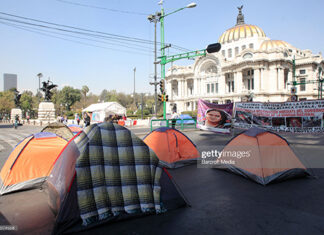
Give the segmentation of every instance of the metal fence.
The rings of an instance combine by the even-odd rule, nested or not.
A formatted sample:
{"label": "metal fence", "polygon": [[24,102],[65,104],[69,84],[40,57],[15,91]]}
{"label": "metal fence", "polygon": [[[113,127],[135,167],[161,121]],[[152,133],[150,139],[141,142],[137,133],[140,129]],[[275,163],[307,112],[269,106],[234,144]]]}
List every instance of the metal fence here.
{"label": "metal fence", "polygon": [[[195,119],[152,119],[150,123],[150,129],[151,131],[160,127],[173,127],[172,125],[172,121],[174,121],[174,128],[183,130],[186,129],[196,129],[196,124],[197,124]],[[187,122],[190,121],[190,123]]]}

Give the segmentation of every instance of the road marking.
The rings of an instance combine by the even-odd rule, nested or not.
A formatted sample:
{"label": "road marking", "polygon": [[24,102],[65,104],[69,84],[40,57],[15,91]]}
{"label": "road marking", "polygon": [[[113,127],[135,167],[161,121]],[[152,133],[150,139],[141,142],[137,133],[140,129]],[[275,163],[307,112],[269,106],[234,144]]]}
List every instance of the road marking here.
{"label": "road marking", "polygon": [[1,140],[9,145],[13,148],[15,147],[18,142],[19,141],[16,141],[11,139],[5,138],[1,136],[0,135],[0,140]]}
{"label": "road marking", "polygon": [[28,136],[30,135],[22,134],[18,134],[8,133],[6,134],[12,138],[12,139],[16,139],[17,141],[18,144],[20,142]]}

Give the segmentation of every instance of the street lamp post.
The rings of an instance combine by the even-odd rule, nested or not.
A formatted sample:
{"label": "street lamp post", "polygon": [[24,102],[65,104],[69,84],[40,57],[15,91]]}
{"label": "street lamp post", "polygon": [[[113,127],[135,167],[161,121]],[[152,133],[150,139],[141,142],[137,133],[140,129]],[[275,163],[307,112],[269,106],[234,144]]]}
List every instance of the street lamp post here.
{"label": "street lamp post", "polygon": [[[170,13],[166,14],[165,13],[163,7],[163,1],[161,1],[161,14],[160,21],[161,39],[161,79],[165,79],[165,66],[166,62],[165,49],[166,49],[164,39],[164,18],[167,16],[182,10],[188,8],[192,8],[196,7],[196,3],[191,3],[186,6],[187,7],[180,8]],[[166,119],[166,102],[164,99],[163,104],[163,118]]]}
{"label": "street lamp post", "polygon": [[155,98],[155,115],[157,118],[157,85],[159,84],[157,81],[157,44],[157,29],[156,31],[157,22],[161,21],[160,20],[161,14],[161,12],[158,12],[154,15],[150,15],[149,14],[148,19],[150,22],[154,22],[154,82],[149,84],[154,85],[155,93],[154,92]]}
{"label": "street lamp post", "polygon": [[44,74],[41,73],[37,74],[37,75],[39,79],[39,87],[38,91],[40,91],[40,79],[44,76],[42,75]]}

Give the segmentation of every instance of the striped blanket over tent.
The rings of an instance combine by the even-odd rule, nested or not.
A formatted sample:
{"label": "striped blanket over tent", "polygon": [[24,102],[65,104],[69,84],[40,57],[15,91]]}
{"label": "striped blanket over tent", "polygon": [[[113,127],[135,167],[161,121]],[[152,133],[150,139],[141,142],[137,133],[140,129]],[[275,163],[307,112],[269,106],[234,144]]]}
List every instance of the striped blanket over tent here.
{"label": "striped blanket over tent", "polygon": [[89,126],[85,131],[81,133],[78,139],[78,147],[80,155],[76,163],[77,196],[81,217],[84,225],[86,225],[118,215],[122,213],[161,213],[162,209],[160,203],[160,181],[162,170],[159,164],[159,161],[154,152],[140,139],[125,128],[115,124],[107,123]]}

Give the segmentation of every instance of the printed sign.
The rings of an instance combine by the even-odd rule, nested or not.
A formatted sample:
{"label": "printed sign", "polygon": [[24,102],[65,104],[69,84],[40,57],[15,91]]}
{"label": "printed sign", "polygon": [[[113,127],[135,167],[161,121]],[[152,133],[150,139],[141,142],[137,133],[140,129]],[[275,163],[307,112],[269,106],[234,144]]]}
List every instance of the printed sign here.
{"label": "printed sign", "polygon": [[324,128],[323,118],[324,108],[324,100],[310,100],[308,101],[291,102],[273,103],[261,103],[257,102],[241,103],[235,103],[235,127],[244,128],[249,128],[253,126],[257,126],[277,131],[298,132],[323,132]]}
{"label": "printed sign", "polygon": [[200,99],[198,102],[197,124],[197,128],[204,130],[206,130],[223,133],[230,133],[230,129],[232,124],[232,117],[233,103],[227,104],[220,104],[222,105],[217,104],[209,103]]}

